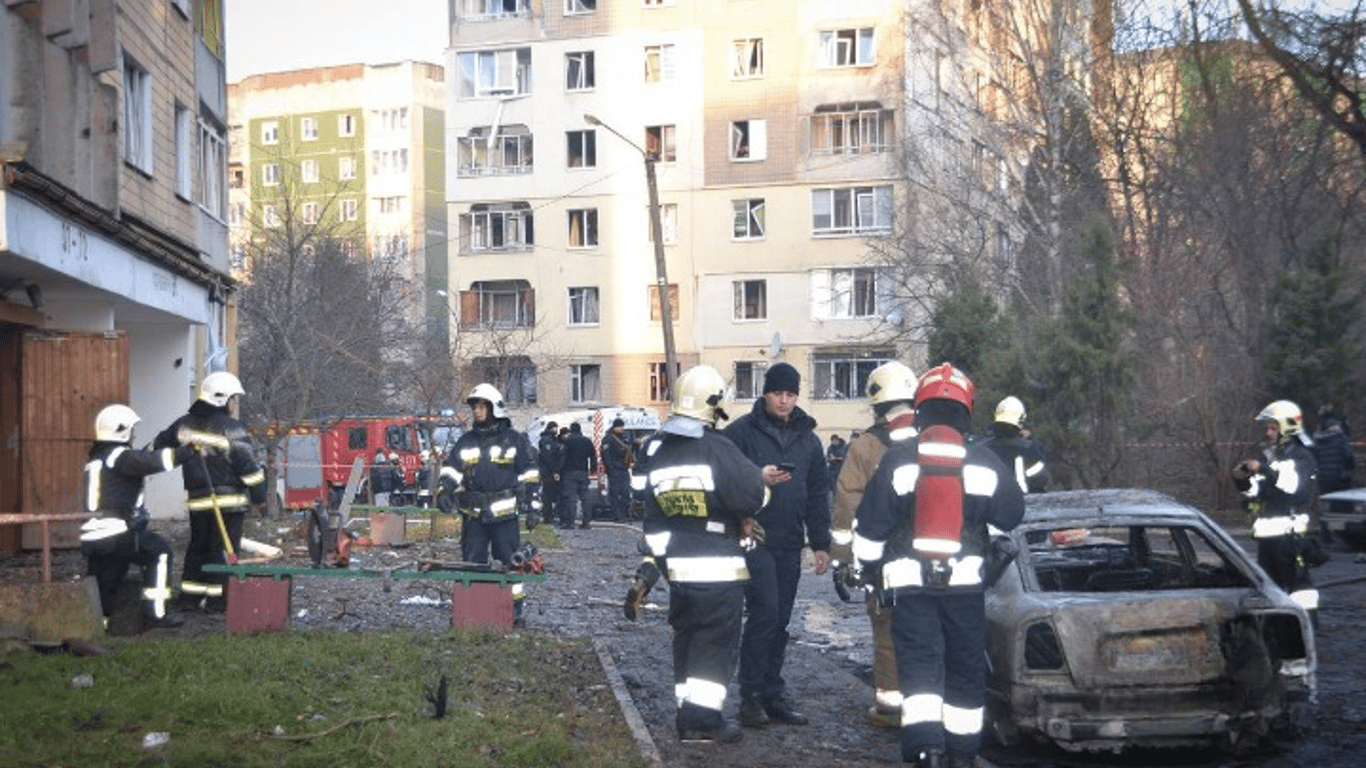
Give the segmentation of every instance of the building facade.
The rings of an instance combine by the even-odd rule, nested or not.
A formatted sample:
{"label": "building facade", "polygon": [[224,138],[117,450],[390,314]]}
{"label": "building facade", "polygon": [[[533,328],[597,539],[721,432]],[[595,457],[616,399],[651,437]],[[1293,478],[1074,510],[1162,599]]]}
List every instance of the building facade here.
{"label": "building facade", "polygon": [[[226,94],[222,6],[215,0],[103,0],[81,3],[34,0],[5,3],[0,12],[0,297],[0,432],[0,551],[37,545],[38,527],[4,526],[3,514],[71,513],[82,509],[79,480],[98,410],[114,402],[126,402],[143,418],[139,436],[147,438],[186,410],[204,373],[230,367],[232,281],[229,268],[226,210]],[[151,479],[146,500],[154,516],[175,515],[184,507],[178,473]]]}

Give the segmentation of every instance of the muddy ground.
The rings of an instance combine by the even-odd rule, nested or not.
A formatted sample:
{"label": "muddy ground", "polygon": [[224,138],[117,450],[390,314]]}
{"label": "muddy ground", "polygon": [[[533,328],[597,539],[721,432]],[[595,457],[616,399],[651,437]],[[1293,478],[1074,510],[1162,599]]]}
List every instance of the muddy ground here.
{"label": "muddy ground", "polygon": [[[839,766],[860,768],[900,762],[896,733],[867,726],[864,717],[870,698],[870,636],[862,604],[841,603],[826,576],[804,575],[791,630],[793,638],[784,670],[790,692],[812,724],[749,729],[737,745],[681,745],[673,734],[674,706],[666,587],[655,591],[639,622],[626,621],[619,606],[637,562],[638,527],[609,523],[558,532],[561,541],[543,551],[547,581],[529,590],[526,631],[594,638],[609,654],[650,734],[654,749],[645,749],[647,761],[668,768]],[[984,754],[1000,766],[1055,768],[1088,765],[1314,768],[1356,768],[1366,754],[1366,607],[1366,563],[1338,543],[1332,560],[1315,572],[1324,592],[1318,639],[1320,659],[1318,716],[1301,739],[1248,755],[1154,753],[1080,758],[1045,749],[1004,753],[989,746]],[[440,631],[452,621],[448,593],[428,582],[369,579],[299,578],[293,583],[291,624],[294,629],[329,628],[359,631],[394,626]],[[403,547],[357,547],[352,550],[352,566],[385,569],[413,567],[419,559],[458,560],[458,542],[440,538]],[[308,557],[291,519],[255,525],[248,534],[283,545],[283,563],[306,566]],[[152,630],[146,636],[187,636],[224,630],[222,615],[196,613],[178,630]],[[0,558],[1,578],[37,578],[37,554]],[[54,578],[76,578],[83,569],[82,559],[72,551],[59,551],[54,558]],[[156,529],[175,539],[183,539],[183,523],[157,522]],[[735,695],[727,706],[733,716]]]}

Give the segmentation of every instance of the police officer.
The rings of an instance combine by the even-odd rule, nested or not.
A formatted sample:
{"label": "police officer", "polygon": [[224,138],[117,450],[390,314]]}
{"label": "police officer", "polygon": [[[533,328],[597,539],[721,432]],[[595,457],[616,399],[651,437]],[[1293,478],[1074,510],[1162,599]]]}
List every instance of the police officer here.
{"label": "police officer", "polygon": [[588,477],[597,471],[597,449],[592,440],[583,435],[581,425],[575,422],[570,424],[568,433],[562,442],[563,448],[560,477],[561,493],[557,509],[562,527],[573,528],[576,506],[582,506],[581,528],[589,528],[593,513],[593,498]]}
{"label": "police officer", "polygon": [[625,432],[625,423],[623,419],[615,418],[609,431],[602,441],[602,461],[607,474],[609,501],[612,517],[618,521],[628,520],[631,500],[630,471],[634,456],[634,446]]}
{"label": "police officer", "polygon": [[96,578],[103,615],[108,619],[115,610],[117,592],[130,564],[138,564],[142,570],[141,604],[145,624],[157,627],[174,627],[183,624],[183,618],[170,606],[173,548],[164,538],[147,529],[149,514],[144,505],[143,490],[146,476],[172,469],[193,456],[195,447],[189,444],[177,448],[154,451],[132,449],[133,428],[141,419],[129,406],[116,404],[101,409],[95,420],[95,437],[84,472],[84,504],[86,511],[99,515],[81,525],[81,551],[87,556],[88,573]]}
{"label": "police officer", "polygon": [[1013,473],[1022,490],[1026,493],[1039,493],[1045,490],[1047,482],[1047,473],[1044,453],[1038,442],[1022,433],[1026,418],[1025,406],[1017,397],[1009,396],[1000,401],[995,410],[991,436],[985,443]]}
{"label": "police officer", "polygon": [[[182,472],[190,524],[190,537],[183,568],[180,603],[182,611],[196,609],[202,600],[207,611],[222,612],[226,607],[224,590],[228,574],[210,574],[203,571],[204,564],[224,564],[227,545],[235,553],[240,547],[245,515],[249,508],[260,508],[266,501],[265,474],[257,459],[257,451],[245,427],[236,417],[243,389],[237,377],[228,372],[215,372],[206,376],[201,385],[198,399],[190,407],[188,412],[158,434],[153,445],[158,449],[221,439],[226,440],[227,448],[218,452],[203,452],[184,464]],[[225,530],[228,541],[222,539]]]}
{"label": "police officer", "polygon": [[[508,566],[520,545],[519,512],[525,516],[528,531],[540,522],[539,473],[533,450],[527,437],[512,427],[501,393],[489,383],[481,383],[473,388],[466,400],[471,410],[472,425],[455,444],[441,471],[441,486],[437,498],[438,508],[447,513],[457,509],[463,517],[461,538],[462,560],[473,563],[489,563],[490,550],[494,559]],[[514,624],[522,627],[524,593],[520,582],[512,586],[514,602]]]}
{"label": "police officer", "polygon": [[[832,560],[841,564],[836,568],[837,590],[859,585],[858,568],[852,557],[853,526],[857,509],[865,490],[888,446],[895,441],[903,441],[916,435],[914,404],[917,380],[910,368],[896,361],[889,361],[875,369],[867,376],[866,393],[874,414],[874,424],[851,441],[835,485],[832,528]],[[901,722],[900,711],[901,699],[891,628],[891,610],[883,606],[875,593],[862,590],[871,624],[874,647],[873,673],[874,701],[868,712],[868,722],[876,727],[898,728]]]}
{"label": "police officer", "polygon": [[1269,404],[1258,413],[1256,420],[1263,428],[1267,445],[1261,457],[1243,461],[1233,469],[1232,475],[1236,488],[1241,491],[1255,516],[1252,527],[1252,534],[1257,543],[1258,563],[1277,584],[1294,600],[1316,616],[1319,598],[1303,556],[1303,539],[1309,527],[1308,505],[1312,497],[1316,467],[1313,455],[1301,440],[1303,426],[1301,409],[1289,400],[1278,400]]}
{"label": "police officer", "polygon": [[560,475],[563,451],[563,447],[558,435],[558,424],[551,420],[546,425],[538,439],[537,448],[537,461],[542,487],[543,516],[550,521],[558,520],[555,510],[558,502],[560,490]]}
{"label": "police officer", "polygon": [[1024,514],[1024,494],[1014,478],[990,449],[968,443],[974,386],[965,375],[946,362],[923,375],[916,386],[916,438],[889,447],[867,487],[856,514],[853,552],[893,609],[892,629],[901,691],[901,753],[903,760],[925,768],[977,766],[984,713],[986,629],[983,568],[992,528],[1003,532],[1016,526]]}
{"label": "police officer", "polygon": [[663,565],[670,587],[669,622],[674,631],[673,660],[677,702],[676,727],[680,740],[734,742],[742,737],[740,726],[724,718],[722,713],[730,678],[734,669],[744,603],[744,585],[748,577],[743,546],[755,536],[754,518],[769,496],[760,468],[744,456],[738,448],[714,429],[716,420],[727,418],[723,408],[725,380],[710,366],[696,366],[679,378],[667,422],[642,444],[631,481],[643,492],[645,508],[643,526],[648,553]]}

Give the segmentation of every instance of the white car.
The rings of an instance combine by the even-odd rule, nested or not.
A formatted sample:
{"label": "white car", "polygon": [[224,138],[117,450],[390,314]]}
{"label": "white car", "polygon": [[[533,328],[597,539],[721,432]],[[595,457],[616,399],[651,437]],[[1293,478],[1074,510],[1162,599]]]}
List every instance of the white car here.
{"label": "white car", "polygon": [[1231,536],[1201,512],[1154,491],[1109,489],[1029,495],[1025,520],[1009,535],[1019,554],[987,594],[989,673],[987,711],[988,731],[1006,747],[1025,741],[1051,743],[1073,752],[1115,752],[1134,747],[1229,747],[1307,722],[1316,694],[1316,652],[1311,617],[1271,581]]}

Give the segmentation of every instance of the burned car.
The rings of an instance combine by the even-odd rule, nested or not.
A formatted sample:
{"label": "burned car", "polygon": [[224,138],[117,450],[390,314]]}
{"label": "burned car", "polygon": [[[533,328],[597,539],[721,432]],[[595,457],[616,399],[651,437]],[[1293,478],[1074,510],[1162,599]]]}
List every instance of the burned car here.
{"label": "burned car", "polygon": [[987,730],[1003,745],[1031,742],[1051,743],[1072,752],[1100,752],[1153,747],[1210,748],[1243,746],[1274,732],[1292,733],[1309,718],[1316,693],[1316,657],[1313,629],[1307,612],[1288,598],[1226,532],[1202,513],[1156,491],[1102,490],[1029,495],[1026,516],[1010,536],[1017,556],[987,593],[989,673],[986,719]]}

